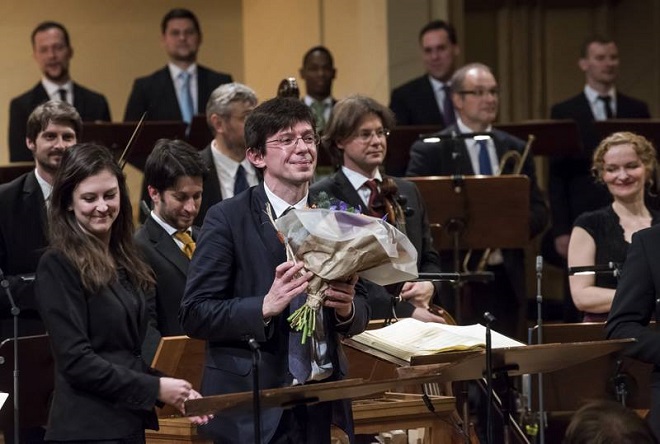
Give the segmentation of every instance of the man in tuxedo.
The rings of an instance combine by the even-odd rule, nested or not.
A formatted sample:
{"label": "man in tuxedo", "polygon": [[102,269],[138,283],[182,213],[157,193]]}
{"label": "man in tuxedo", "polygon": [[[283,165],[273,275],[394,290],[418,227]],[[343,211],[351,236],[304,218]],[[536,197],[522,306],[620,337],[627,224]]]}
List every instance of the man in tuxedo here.
{"label": "man in tuxedo", "polygon": [[660,440],[660,388],[656,382],[660,374],[660,332],[655,328],[651,328],[649,323],[654,317],[657,323],[660,315],[658,296],[660,289],[660,254],[657,247],[660,243],[660,225],[639,231],[633,235],[631,244],[628,250],[625,266],[618,284],[607,323],[607,339],[633,338],[637,340],[627,346],[626,353],[635,358],[653,364],[653,371],[651,377],[651,406],[647,419],[656,437]]}
{"label": "man in tuxedo", "polygon": [[[205,368],[201,391],[205,396],[252,390],[252,348],[260,348],[260,389],[343,379],[346,369],[339,336],[357,334],[365,329],[369,318],[369,310],[362,285],[355,276],[347,282],[331,281],[322,308],[318,313],[315,333],[304,345],[290,327],[286,318],[295,306],[304,301],[307,284],[312,275],[304,270],[302,262],[287,261],[284,247],[266,211],[270,209],[273,218],[277,218],[290,208],[300,209],[307,205],[309,182],[313,176],[316,163],[318,138],[312,113],[301,101],[291,98],[275,98],[260,104],[248,117],[245,124],[247,156],[254,166],[263,170],[264,182],[234,197],[214,205],[207,214],[200,235],[197,249],[189,268],[188,280],[180,312],[180,321],[187,335],[208,341]],[[330,442],[330,426],[333,418],[351,433],[352,418],[349,401],[327,402],[285,410],[279,407],[263,409],[261,413],[262,438],[264,442]],[[198,430],[218,443],[254,442],[252,413],[226,412]]]}
{"label": "man in tuxedo", "polygon": [[143,113],[147,112],[146,120],[159,121],[181,121],[190,124],[193,116],[202,112],[212,91],[218,86],[232,81],[232,77],[228,74],[216,72],[197,64],[197,54],[202,41],[201,29],[196,16],[188,9],[173,9],[164,16],[161,23],[161,42],[169,58],[168,65],[150,75],[136,79],[126,106],[124,121],[138,121]]}
{"label": "man in tuxedo", "polygon": [[26,123],[31,112],[39,105],[49,100],[61,100],[73,105],[83,121],[110,121],[111,117],[107,101],[104,96],[81,86],[70,79],[69,64],[73,54],[68,32],[62,24],[56,22],[48,21],[39,24],[32,32],[31,37],[34,58],[42,73],[42,80],[30,90],[11,100],[9,118],[9,138],[10,162],[33,161],[31,153],[25,149],[26,137]]}
{"label": "man in tuxedo", "polygon": [[[505,171],[498,171],[500,160],[506,151],[515,150],[521,155],[525,145],[523,141],[491,127],[497,116],[499,97],[498,85],[490,69],[483,64],[473,63],[460,68],[452,78],[452,100],[458,116],[456,124],[445,129],[441,134],[448,135],[453,133],[466,134],[477,132],[490,132],[493,136],[487,140],[464,139],[459,141],[446,140],[437,143],[415,142],[411,150],[411,156],[407,171],[408,176],[499,174],[510,174],[510,164]],[[470,322],[479,322],[482,312],[489,311],[499,320],[494,328],[508,335],[521,338],[527,300],[525,281],[524,250],[495,250],[489,259],[487,270],[494,273],[496,281],[486,284],[471,284],[475,311]],[[529,218],[530,234],[533,238],[544,229],[548,221],[548,209],[537,184],[533,158],[529,153],[521,171],[530,178],[530,213]],[[450,255],[443,255],[443,264],[447,270],[452,268]]]}
{"label": "man in tuxedo", "polygon": [[[310,187],[313,198],[323,191],[330,197],[347,203],[354,207],[363,209],[363,213],[383,217],[384,198],[399,205],[400,213],[395,211],[393,220],[387,219],[407,235],[418,252],[418,269],[422,272],[440,272],[440,257],[434,248],[426,213],[425,206],[417,187],[409,181],[392,177],[384,178],[379,170],[386,156],[388,131],[394,124],[394,117],[391,111],[374,100],[364,96],[351,96],[338,102],[324,134],[324,142],[342,167],[335,173]],[[410,317],[429,322],[444,322],[443,318],[429,309],[433,301],[439,301],[440,286],[429,282],[408,282],[398,289],[399,293],[392,295],[383,287],[370,283],[368,295],[373,317],[377,319],[391,318],[393,306],[398,317]],[[393,302],[398,297],[401,301],[395,306]],[[397,190],[385,190],[390,186]]]}
{"label": "man in tuxedo", "polygon": [[250,187],[259,184],[260,174],[249,161],[246,157],[246,149],[244,131],[244,124],[247,117],[257,104],[257,97],[252,89],[240,83],[228,83],[220,86],[213,91],[206,106],[206,118],[214,137],[211,143],[200,152],[209,172],[204,179],[204,191],[199,213],[195,221],[196,225],[201,226],[207,210],[213,205],[223,199],[230,198]]}
{"label": "man in tuxedo", "polygon": [[[21,318],[18,333],[22,336],[44,333],[44,327],[38,317],[35,304],[33,282],[39,259],[47,246],[47,217],[46,210],[52,187],[64,150],[76,143],[82,131],[82,121],[74,107],[63,101],[51,100],[36,107],[27,120],[27,136],[25,142],[35,161],[35,169],[5,184],[0,185],[0,265],[16,303],[21,310]],[[2,339],[11,337],[13,333],[9,302],[3,294],[0,298]]]}
{"label": "man in tuxedo", "polygon": [[299,71],[300,76],[303,80],[305,84],[306,94],[303,98],[304,103],[311,108],[316,119],[316,127],[318,132],[322,133],[330,117],[334,105],[336,101],[332,96],[332,84],[336,75],[336,71],[332,54],[325,46],[315,46],[307,51],[303,57],[302,66]]}
{"label": "man in tuxedo", "polygon": [[450,95],[451,79],[460,50],[457,40],[455,28],[450,24],[441,20],[434,20],[423,27],[419,33],[419,37],[422,59],[426,73],[396,88],[392,92],[389,108],[395,113],[397,125],[437,125],[441,127],[446,127],[454,123],[456,119]]}
{"label": "man in tuxedo", "polygon": [[650,118],[650,113],[646,103],[620,93],[615,86],[620,64],[618,49],[614,40],[596,36],[586,40],[582,46],[578,66],[585,74],[585,87],[579,94],[553,106],[551,112],[551,119],[571,119],[576,121],[581,135],[583,151],[576,156],[553,158],[550,163],[549,176],[549,194],[552,213],[552,232],[554,248],[557,254],[565,260],[567,256],[569,237],[575,219],[584,212],[596,210],[611,202],[611,198],[605,186],[596,182],[591,172],[591,166],[593,152],[600,140],[592,122],[615,118]]}
{"label": "man in tuxedo", "polygon": [[156,327],[161,336],[174,336],[184,334],[178,320],[179,305],[184,292],[188,268],[198,234],[198,229],[193,222],[199,210],[202,198],[203,182],[207,169],[198,151],[184,141],[161,139],[155,145],[146,162],[144,173],[149,194],[153,203],[152,211],[135,235],[136,243],[154,272],[156,279],[155,295],[148,302],[156,314],[157,323]]}

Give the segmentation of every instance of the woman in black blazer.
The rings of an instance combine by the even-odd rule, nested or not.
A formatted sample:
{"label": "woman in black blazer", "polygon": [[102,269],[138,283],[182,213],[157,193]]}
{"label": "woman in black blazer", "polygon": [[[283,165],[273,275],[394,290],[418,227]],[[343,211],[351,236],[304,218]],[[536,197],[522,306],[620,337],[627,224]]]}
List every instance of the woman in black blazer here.
{"label": "woman in black blazer", "polygon": [[[50,198],[49,219],[51,247],[42,257],[37,270],[36,295],[39,310],[49,334],[56,365],[55,389],[46,436],[47,441],[96,441],[124,443],[144,442],[144,428],[158,428],[154,405],[164,403],[178,407],[183,413],[184,400],[200,396],[187,381],[164,377],[148,366],[141,357],[141,347],[147,330],[148,318],[144,295],[154,284],[151,270],[138,257],[132,239],[133,228],[131,207],[123,173],[106,148],[91,144],[81,144],[68,149],[63,155]],[[206,422],[207,417],[193,419],[198,423]]]}

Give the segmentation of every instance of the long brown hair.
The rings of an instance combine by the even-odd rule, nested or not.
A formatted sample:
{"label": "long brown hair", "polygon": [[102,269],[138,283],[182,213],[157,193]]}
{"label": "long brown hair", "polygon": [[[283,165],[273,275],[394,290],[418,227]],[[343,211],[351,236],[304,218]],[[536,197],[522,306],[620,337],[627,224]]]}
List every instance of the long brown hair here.
{"label": "long brown hair", "polygon": [[[51,247],[60,251],[80,272],[83,287],[88,291],[94,292],[116,280],[118,267],[124,269],[132,284],[144,290],[151,288],[154,283],[152,271],[140,258],[133,242],[133,231],[132,210],[124,174],[107,148],[94,144],[87,143],[76,145],[66,150],[54,182],[49,206],[49,230]],[[85,232],[80,226],[71,208],[74,190],[84,179],[98,174],[103,171],[109,171],[117,178],[120,198],[120,208],[116,219],[112,225],[109,245],[107,246],[96,237]]]}

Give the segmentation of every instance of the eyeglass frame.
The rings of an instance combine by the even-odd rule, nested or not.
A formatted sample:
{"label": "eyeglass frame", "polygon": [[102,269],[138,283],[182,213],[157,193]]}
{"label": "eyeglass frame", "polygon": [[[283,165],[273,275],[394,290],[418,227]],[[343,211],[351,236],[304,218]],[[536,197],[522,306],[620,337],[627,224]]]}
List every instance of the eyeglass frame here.
{"label": "eyeglass frame", "polygon": [[[284,149],[293,149],[298,146],[298,141],[302,140],[304,145],[308,148],[315,148],[319,145],[321,138],[316,132],[312,134],[307,134],[303,136],[283,136],[265,141],[265,144],[276,142]],[[310,135],[314,139],[312,143],[307,143],[304,139]],[[284,141],[289,138],[294,139],[287,143]]]}
{"label": "eyeglass frame", "polygon": [[378,130],[373,129],[369,130],[369,134],[366,136],[366,130],[363,130],[365,134],[363,134],[359,131],[353,136],[364,144],[369,143],[372,139],[374,135],[380,140],[387,139],[392,132],[388,129],[383,128]]}

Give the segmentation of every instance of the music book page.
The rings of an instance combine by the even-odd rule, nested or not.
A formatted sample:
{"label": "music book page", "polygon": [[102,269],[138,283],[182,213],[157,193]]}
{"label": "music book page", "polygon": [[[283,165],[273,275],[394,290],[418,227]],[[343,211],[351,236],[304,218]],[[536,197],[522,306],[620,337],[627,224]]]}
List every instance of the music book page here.
{"label": "music book page", "polygon": [[[427,355],[450,351],[458,351],[485,348],[486,336],[486,329],[483,325],[477,324],[465,326],[458,326],[433,323],[427,323],[411,318],[405,318],[391,325],[378,329],[366,331],[350,338],[354,341],[404,360],[409,361],[414,356]],[[491,330],[493,348],[519,347],[525,344]]]}

